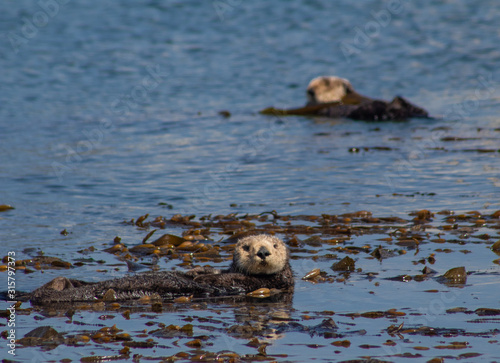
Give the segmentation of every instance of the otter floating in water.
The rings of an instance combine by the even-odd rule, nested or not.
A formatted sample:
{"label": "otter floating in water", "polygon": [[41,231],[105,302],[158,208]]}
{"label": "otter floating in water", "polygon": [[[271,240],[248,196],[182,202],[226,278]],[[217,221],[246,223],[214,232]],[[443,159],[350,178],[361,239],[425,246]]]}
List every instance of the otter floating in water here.
{"label": "otter floating in water", "polygon": [[292,291],[294,286],[294,278],[289,262],[289,253],[285,244],[277,237],[262,234],[244,237],[236,244],[232,263],[227,270],[218,270],[211,267],[198,267],[184,273],[175,271],[165,272],[148,272],[116,279],[93,283],[62,277],[58,277],[21,298],[40,305],[58,303],[132,300],[147,295],[158,295],[162,298],[168,299],[183,295],[192,295],[196,297],[227,296],[248,293],[261,288],[275,289]]}
{"label": "otter floating in water", "polygon": [[283,115],[314,115],[338,118],[344,117],[358,120],[375,121],[398,120],[404,120],[410,118],[428,118],[428,112],[425,110],[411,103],[402,97],[397,96],[390,102],[369,98],[356,92],[350,82],[346,79],[333,76],[323,76],[312,79],[307,88],[307,94],[308,102],[305,107],[295,109],[283,110],[272,108],[268,108],[260,112],[264,114]]}

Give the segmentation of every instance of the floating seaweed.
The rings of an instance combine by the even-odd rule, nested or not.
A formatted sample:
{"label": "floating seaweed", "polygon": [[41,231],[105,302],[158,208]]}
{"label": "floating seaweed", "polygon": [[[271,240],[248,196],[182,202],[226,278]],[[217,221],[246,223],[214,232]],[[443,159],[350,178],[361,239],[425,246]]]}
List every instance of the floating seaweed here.
{"label": "floating seaweed", "polygon": [[[111,354],[82,357],[81,361],[102,361],[106,359],[129,359],[136,354],[147,357],[151,349],[168,352],[162,359],[191,361],[224,359],[257,360],[274,360],[287,359],[287,354],[269,354],[271,346],[290,333],[294,336],[303,335],[305,339],[332,339],[324,342],[312,340],[303,345],[304,349],[325,349],[329,345],[336,352],[361,349],[379,353],[385,347],[397,347],[400,339],[415,335],[441,339],[428,344],[418,342],[397,357],[423,355],[434,350],[455,351],[475,349],[469,338],[496,340],[500,334],[496,328],[479,330],[467,329],[467,324],[498,324],[499,311],[496,306],[473,307],[449,305],[456,293],[475,283],[469,276],[497,276],[490,271],[474,271],[462,257],[459,268],[449,269],[449,259],[461,257],[476,246],[488,248],[497,253],[500,211],[455,213],[449,210],[439,211],[421,210],[410,213],[407,218],[374,216],[369,210],[337,215],[283,215],[276,211],[251,214],[203,215],[181,215],[150,217],[146,214],[125,224],[138,230],[141,237],[136,239],[116,237],[106,245],[89,245],[70,261],[48,256],[36,256],[36,249],[22,252],[32,257],[15,261],[18,272],[51,269],[71,269],[76,272],[84,265],[94,265],[96,270],[106,266],[102,271],[176,268],[202,274],[228,265],[235,242],[242,237],[257,233],[278,234],[290,248],[292,264],[308,269],[296,270],[296,277],[302,293],[329,291],[339,299],[319,311],[295,311],[291,296],[284,297],[271,289],[261,289],[244,296],[221,298],[194,298],[189,295],[163,300],[158,296],[144,296],[134,302],[116,301],[113,290],[108,290],[99,301],[58,307],[17,307],[16,313],[29,316],[57,332],[42,339],[26,335],[19,340],[31,347],[82,346],[105,347]],[[387,292],[387,285],[402,292],[411,285],[428,296],[431,304],[447,302],[441,313],[465,317],[466,323],[460,328],[432,326],[424,313],[398,304],[397,293],[392,300],[393,309],[358,309],[354,303],[348,311],[337,311],[336,304],[346,298],[340,289],[346,286],[356,289],[360,283],[369,298]],[[215,349],[221,336],[243,341],[247,349],[255,349],[251,354]],[[51,317],[67,319],[82,329],[62,333],[60,328],[51,325]],[[119,321],[129,320],[139,327],[134,331],[123,331]],[[163,324],[170,313],[186,323]],[[455,355],[456,359],[474,359],[478,353],[468,352]],[[97,319],[92,323],[76,317],[94,313]],[[370,336],[370,343],[356,344],[356,336]],[[6,255],[0,268],[6,271],[8,259]],[[111,320],[118,322],[115,327],[101,324]],[[10,311],[2,310],[0,316],[9,317]],[[428,324],[421,325],[411,323],[416,319]],[[390,334],[392,340],[379,337]],[[385,269],[399,264],[398,269]],[[394,280],[408,282],[398,285]],[[355,328],[361,324],[367,329]]]}

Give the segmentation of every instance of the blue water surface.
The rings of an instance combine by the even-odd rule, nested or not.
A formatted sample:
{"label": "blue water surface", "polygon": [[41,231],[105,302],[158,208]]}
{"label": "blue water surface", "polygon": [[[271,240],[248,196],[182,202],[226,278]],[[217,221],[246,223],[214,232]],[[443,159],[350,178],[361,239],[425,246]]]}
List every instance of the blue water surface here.
{"label": "blue water surface", "polygon": [[[93,245],[100,251],[118,235],[132,243],[140,243],[145,233],[119,223],[143,215],[258,213],[275,210],[282,214],[339,214],[366,209],[379,217],[396,216],[406,218],[414,210],[492,213],[500,208],[499,29],[500,9],[495,1],[353,1],[292,0],[243,2],[239,0],[185,1],[125,0],[121,2],[22,1],[0,3],[0,156],[0,204],[11,204],[15,209],[0,213],[0,256],[15,250],[20,258],[29,257],[21,251],[31,246],[71,262],[78,250]],[[286,108],[304,105],[307,82],[320,74],[347,77],[360,93],[387,100],[398,94],[427,109],[435,119],[376,123],[297,117],[278,118],[257,113],[267,106]],[[352,285],[326,293],[321,287],[300,282],[293,302],[296,311],[363,311],[407,306],[412,312],[428,303],[407,288],[396,305],[383,297],[394,294],[394,285],[388,285],[378,299],[367,293],[367,281]],[[386,349],[363,350],[357,347],[369,338],[360,338],[338,358],[332,358],[334,347],[313,349],[303,345],[304,334],[290,333],[274,341],[267,351],[277,354],[288,352],[290,361],[352,359],[369,355],[396,360]],[[490,250],[468,246],[470,269],[500,271]],[[483,306],[499,306],[500,293],[473,285],[460,296],[467,305],[479,296]],[[58,270],[18,277],[18,289],[28,291],[62,273]],[[101,349],[91,345],[78,349],[49,352],[39,359],[79,358]],[[472,344],[485,361],[499,360],[498,345],[482,340]],[[219,336],[214,352],[231,340],[232,350],[241,353],[256,352],[237,339]],[[76,278],[102,279],[95,266],[64,272]],[[23,317],[20,336],[38,326],[31,316]],[[390,325],[388,321],[369,321],[374,327],[355,327],[378,332]],[[458,255],[439,267],[443,270],[468,262]],[[29,360],[36,348],[17,348],[20,359]],[[427,358],[449,354],[433,350],[418,352]],[[48,324],[74,332],[60,320]],[[395,276],[402,266],[387,264]],[[111,255],[101,254],[108,263],[116,262]],[[331,306],[341,293],[343,304]],[[440,316],[445,326],[452,323],[446,316]],[[230,118],[218,113],[223,110],[230,111]],[[312,302],[308,295],[317,293],[319,297]],[[59,233],[64,229],[71,233],[66,237]],[[231,306],[224,314],[232,316]]]}

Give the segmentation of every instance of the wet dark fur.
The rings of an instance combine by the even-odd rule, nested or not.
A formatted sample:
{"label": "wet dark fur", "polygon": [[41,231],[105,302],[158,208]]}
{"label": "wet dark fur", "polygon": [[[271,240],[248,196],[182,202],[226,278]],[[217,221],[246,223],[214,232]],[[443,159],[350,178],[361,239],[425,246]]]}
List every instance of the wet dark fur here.
{"label": "wet dark fur", "polygon": [[318,111],[318,114],[325,116],[338,118],[343,117],[349,118],[357,120],[374,121],[401,120],[405,120],[411,118],[428,118],[428,112],[425,110],[411,103],[402,97],[397,96],[390,102],[379,100],[372,100],[356,105],[341,105],[325,108]]}
{"label": "wet dark fur", "polygon": [[115,292],[113,301],[133,300],[143,296],[156,294],[165,299],[169,299],[179,296],[193,295],[195,297],[227,296],[247,293],[262,288],[286,290],[293,291],[294,281],[293,274],[288,261],[285,268],[276,274],[266,275],[249,275],[236,271],[233,263],[229,269],[220,271],[209,267],[196,268],[185,273],[179,272],[150,272],[94,283],[60,277],[53,280],[30,293],[21,296],[19,300],[29,300],[36,305],[43,305],[56,303],[87,302],[102,300],[103,296],[111,289]]}

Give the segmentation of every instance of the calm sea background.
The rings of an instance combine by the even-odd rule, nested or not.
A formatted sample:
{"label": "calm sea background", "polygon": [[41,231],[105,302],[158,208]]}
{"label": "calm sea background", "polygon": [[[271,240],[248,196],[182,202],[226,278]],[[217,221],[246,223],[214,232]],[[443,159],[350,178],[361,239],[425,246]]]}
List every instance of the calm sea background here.
{"label": "calm sea background", "polygon": [[[275,210],[282,214],[338,214],[368,209],[376,216],[405,216],[417,209],[491,212],[500,209],[500,91],[498,68],[500,61],[500,9],[496,1],[331,1],[309,0],[244,2],[237,0],[205,1],[21,1],[0,2],[0,204],[10,204],[16,209],[0,214],[0,257],[15,249],[21,259],[25,248],[33,247],[71,262],[77,250],[93,245],[100,248],[118,235],[132,243],[141,241],[143,233],[119,223],[143,215],[255,213]],[[348,79],[361,94],[386,99],[401,95],[426,108],[436,119],[375,123],[295,117],[278,118],[257,114],[263,107],[298,107],[304,104],[307,83],[318,75],[337,75]],[[61,274],[61,270],[18,277],[18,289],[30,290]],[[301,288],[295,300],[297,309],[318,308],[335,295],[312,303]],[[310,353],[293,350],[293,360],[305,359]],[[88,267],[83,273],[89,279],[102,279]],[[37,323],[27,318],[23,332],[31,330]],[[74,269],[64,274],[82,278],[81,270]],[[475,265],[491,264],[490,258],[476,261]],[[218,112],[228,110],[232,116],[226,118]],[[492,296],[491,304],[498,304],[498,296]],[[68,237],[58,233],[66,228]],[[102,255],[110,263],[114,257]]]}

